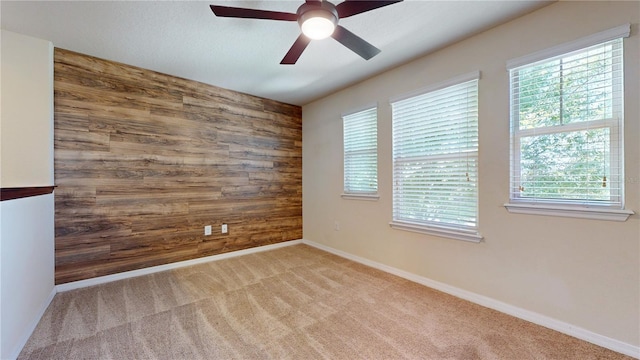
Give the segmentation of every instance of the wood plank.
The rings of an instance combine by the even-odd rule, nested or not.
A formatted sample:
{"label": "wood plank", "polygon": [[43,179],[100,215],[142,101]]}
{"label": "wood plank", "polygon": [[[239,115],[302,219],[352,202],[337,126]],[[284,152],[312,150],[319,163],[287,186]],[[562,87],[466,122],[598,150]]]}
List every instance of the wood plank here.
{"label": "wood plank", "polygon": [[65,247],[64,249],[56,249],[55,256],[55,262],[56,266],[75,263],[79,261],[94,261],[107,260],[110,258],[111,250],[111,246],[107,244],[98,245],[92,244],[88,246]]}
{"label": "wood plank", "polygon": [[[79,280],[295,239],[302,238],[302,124],[300,107],[282,103],[56,48],[54,55],[54,89],[56,245],[56,284]],[[203,227],[211,224],[214,230],[212,236],[204,236]],[[221,223],[229,224],[229,234],[220,234]]]}

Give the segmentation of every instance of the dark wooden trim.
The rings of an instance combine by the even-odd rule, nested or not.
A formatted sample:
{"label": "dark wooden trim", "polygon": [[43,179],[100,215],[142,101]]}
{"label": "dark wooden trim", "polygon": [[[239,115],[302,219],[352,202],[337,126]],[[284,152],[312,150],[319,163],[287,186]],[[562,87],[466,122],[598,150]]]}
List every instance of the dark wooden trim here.
{"label": "dark wooden trim", "polygon": [[4,188],[0,188],[0,201],[16,199],[48,194],[52,193],[55,187],[56,186],[44,186],[40,187],[26,187]]}

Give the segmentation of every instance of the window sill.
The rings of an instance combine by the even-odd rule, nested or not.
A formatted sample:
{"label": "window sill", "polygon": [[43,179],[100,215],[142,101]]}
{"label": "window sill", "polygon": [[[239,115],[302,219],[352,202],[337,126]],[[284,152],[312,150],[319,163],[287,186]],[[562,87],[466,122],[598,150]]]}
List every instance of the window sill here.
{"label": "window sill", "polygon": [[414,232],[459,240],[479,243],[483,238],[479,232],[472,230],[468,230],[449,228],[438,227],[399,221],[393,221],[389,223],[391,227],[395,229]]}
{"label": "window sill", "polygon": [[626,221],[634,212],[630,210],[613,209],[609,208],[587,207],[580,207],[545,204],[520,203],[508,203],[503,205],[510,213],[527,214],[550,216],[555,216],[590,219],[613,221]]}
{"label": "window sill", "polygon": [[379,195],[375,194],[344,194],[345,193],[341,194],[342,199],[353,200],[377,201],[379,199]]}

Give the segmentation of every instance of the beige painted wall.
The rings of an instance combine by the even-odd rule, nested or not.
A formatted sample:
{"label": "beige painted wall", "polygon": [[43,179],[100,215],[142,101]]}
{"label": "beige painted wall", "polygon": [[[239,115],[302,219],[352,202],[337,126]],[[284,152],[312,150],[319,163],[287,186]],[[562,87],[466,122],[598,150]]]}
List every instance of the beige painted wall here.
{"label": "beige painted wall", "polygon": [[[639,140],[640,36],[637,31],[640,20],[640,1],[627,2],[559,2],[334,94],[303,107],[303,200],[304,238],[361,257],[397,268],[558,320],[637,347],[640,343],[640,218],[640,151]],[[625,222],[613,222],[508,213],[502,204],[508,201],[509,153],[508,76],[505,63],[509,60],[618,26],[632,23],[632,36],[625,40],[625,121],[626,207],[637,212]],[[392,215],[391,112],[388,99],[474,70],[481,70],[479,114],[480,131],[479,218],[483,242],[478,244],[391,229],[388,224]],[[379,201],[342,200],[342,129],[341,114],[377,101],[379,105]],[[340,225],[340,231],[334,230],[336,220]]]}
{"label": "beige painted wall", "polygon": [[1,34],[2,51],[1,62],[1,71],[0,126],[0,187],[11,187],[49,186],[54,184],[53,165],[53,46],[50,42],[3,30]]}

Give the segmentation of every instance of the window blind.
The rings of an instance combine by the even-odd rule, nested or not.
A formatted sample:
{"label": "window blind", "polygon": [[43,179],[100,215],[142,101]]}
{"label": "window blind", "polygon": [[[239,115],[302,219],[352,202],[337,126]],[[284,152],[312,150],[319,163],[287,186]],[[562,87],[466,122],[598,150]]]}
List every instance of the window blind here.
{"label": "window blind", "polygon": [[344,194],[360,194],[364,195],[377,193],[377,108],[373,107],[362,111],[343,116],[344,156]]}
{"label": "window blind", "polygon": [[519,201],[583,205],[604,205],[622,208],[623,204],[623,135],[622,131],[623,113],[623,50],[622,37],[565,54],[510,69],[511,101],[511,181],[510,200]]}
{"label": "window blind", "polygon": [[393,120],[393,221],[397,222],[466,230],[477,228],[478,194],[477,189],[478,149],[478,76],[473,79],[397,101],[391,103]]}

